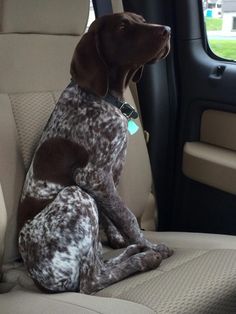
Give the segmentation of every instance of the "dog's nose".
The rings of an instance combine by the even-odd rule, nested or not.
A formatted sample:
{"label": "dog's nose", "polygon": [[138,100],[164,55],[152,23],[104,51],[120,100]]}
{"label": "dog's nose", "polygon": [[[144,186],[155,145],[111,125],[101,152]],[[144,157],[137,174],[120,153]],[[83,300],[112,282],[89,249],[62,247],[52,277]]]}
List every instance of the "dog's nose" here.
{"label": "dog's nose", "polygon": [[171,28],[168,26],[163,26],[162,32],[162,36],[164,37],[168,37],[166,36],[171,35]]}

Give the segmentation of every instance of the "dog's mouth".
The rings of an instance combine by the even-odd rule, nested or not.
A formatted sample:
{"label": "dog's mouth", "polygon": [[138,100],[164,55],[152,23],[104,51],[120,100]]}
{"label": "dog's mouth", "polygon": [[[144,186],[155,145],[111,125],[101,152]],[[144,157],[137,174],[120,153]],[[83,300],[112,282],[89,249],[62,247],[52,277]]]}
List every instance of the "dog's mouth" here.
{"label": "dog's mouth", "polygon": [[147,64],[153,64],[160,60],[161,60],[165,59],[168,55],[170,50],[169,46],[167,46],[163,48],[158,54],[158,55],[146,63]]}
{"label": "dog's mouth", "polygon": [[161,51],[160,57],[159,58],[160,60],[166,58],[168,55],[170,51],[170,44],[168,43]]}
{"label": "dog's mouth", "polygon": [[164,46],[156,53],[155,57],[151,59],[151,60],[146,63],[147,64],[152,64],[157,62],[157,61],[165,59],[168,55],[170,51],[170,40],[168,40]]}

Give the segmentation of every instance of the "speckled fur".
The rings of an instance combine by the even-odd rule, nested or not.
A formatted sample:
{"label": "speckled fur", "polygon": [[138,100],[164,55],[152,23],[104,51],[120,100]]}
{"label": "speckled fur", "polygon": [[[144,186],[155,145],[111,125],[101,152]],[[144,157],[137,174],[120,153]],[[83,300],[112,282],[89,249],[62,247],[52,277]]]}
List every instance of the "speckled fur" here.
{"label": "speckled fur", "polygon": [[[86,167],[75,169],[74,176],[76,185],[67,187],[53,182],[38,180],[34,177],[34,157],[25,181],[21,202],[28,196],[40,199],[52,199],[51,203],[33,218],[25,223],[19,234],[19,246],[21,255],[31,277],[42,287],[52,292],[73,291],[80,291],[86,293],[91,293],[105,287],[134,273],[151,269],[158,266],[161,261],[161,245],[156,252],[150,249],[152,245],[145,240],[140,231],[135,217],[124,204],[116,192],[116,188],[124,160],[127,143],[127,120],[117,108],[103,101],[98,101],[97,97],[82,90],[75,84],[70,84],[61,96],[42,135],[38,148],[46,141],[56,136],[81,144],[89,151],[89,160]],[[104,262],[101,257],[98,220],[98,207],[101,214],[107,235],[113,245],[118,247],[133,243],[120,257]]]}
{"label": "speckled fur", "polygon": [[[38,286],[50,292],[79,291],[85,293],[93,293],[135,273],[149,270],[157,267],[163,258],[169,257],[173,253],[164,245],[153,244],[146,240],[141,232],[135,216],[127,207],[118,194],[116,189],[124,163],[128,139],[127,128],[127,120],[119,109],[108,103],[101,96],[107,92],[107,72],[97,50],[98,31],[106,25],[102,33],[106,39],[106,56],[118,60],[119,56],[114,55],[118,44],[123,41],[124,55],[126,55],[125,43],[133,39],[135,45],[140,44],[139,38],[146,40],[148,44],[142,43],[143,50],[129,49],[129,58],[133,56],[136,63],[128,67],[125,58],[123,58],[124,65],[110,69],[109,83],[110,91],[123,95],[123,89],[132,76],[136,77],[145,62],[163,58],[169,53],[169,32],[160,25],[147,25],[141,16],[130,13],[125,13],[102,17],[94,22],[77,47],[71,63],[72,82],[63,92],[43,132],[26,177],[19,208],[18,222],[19,228],[19,250],[30,275]],[[99,223],[103,226],[110,245],[115,248],[128,246],[120,256],[103,262],[99,232]],[[124,36],[123,22],[124,18],[133,27],[132,36]],[[84,66],[94,67],[91,73]],[[95,93],[87,92],[94,89]],[[109,28],[110,33],[105,34]],[[112,36],[112,42],[108,39]],[[113,40],[116,35],[117,41]]]}

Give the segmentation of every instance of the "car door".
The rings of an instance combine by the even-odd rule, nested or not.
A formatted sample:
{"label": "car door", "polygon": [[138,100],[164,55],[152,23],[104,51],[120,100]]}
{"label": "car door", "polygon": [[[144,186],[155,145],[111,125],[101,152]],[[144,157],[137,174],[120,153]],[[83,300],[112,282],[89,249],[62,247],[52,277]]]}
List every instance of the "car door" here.
{"label": "car door", "polygon": [[218,56],[210,49],[206,32],[203,13],[203,1],[182,1],[176,5],[176,26],[177,30],[176,39],[177,66],[176,70],[179,76],[179,115],[175,187],[174,209],[172,218],[173,228],[188,231],[236,234],[235,220],[236,216],[236,117],[236,65],[234,61]]}
{"label": "car door", "polygon": [[138,87],[145,129],[149,130],[150,136],[149,149],[158,202],[159,220],[159,230],[172,230],[202,232],[236,234],[235,222],[236,218],[236,65],[234,61],[216,55],[210,50],[205,29],[203,0],[137,1],[123,1],[126,10],[132,10],[142,14],[150,21],[157,23],[167,24],[172,27],[172,51],[168,58],[159,64],[146,67],[143,78]]}

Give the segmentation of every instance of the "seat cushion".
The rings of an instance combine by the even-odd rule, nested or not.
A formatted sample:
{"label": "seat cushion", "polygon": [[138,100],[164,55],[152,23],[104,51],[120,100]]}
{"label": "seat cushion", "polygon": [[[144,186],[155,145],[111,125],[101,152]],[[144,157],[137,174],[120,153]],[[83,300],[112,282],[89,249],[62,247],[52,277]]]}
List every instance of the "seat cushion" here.
{"label": "seat cushion", "polygon": [[[139,274],[128,278],[98,292],[95,296],[110,297],[130,301],[148,307],[155,313],[192,313],[217,313],[221,314],[226,313],[236,313],[236,250],[230,249],[236,245],[236,238],[230,236],[201,234],[162,232],[146,232],[145,236],[154,242],[164,242],[174,248],[174,255],[166,260],[162,261],[161,265],[155,270]],[[17,263],[4,266],[4,273],[3,280],[7,283],[20,286],[23,288],[36,293],[40,293],[28,276],[23,266]],[[104,260],[120,254],[122,250],[114,250],[104,247]],[[217,249],[217,240],[219,247]]]}
{"label": "seat cushion", "polygon": [[126,301],[109,298],[102,298],[74,293],[55,294],[49,295],[27,291],[19,288],[16,288],[15,290],[5,294],[0,295],[1,314],[11,314],[15,313],[20,314],[40,314],[44,313],[57,314],[92,314],[96,313],[105,314],[117,314],[124,313],[135,314],[139,313],[146,314],[154,314],[155,312],[145,306]]}
{"label": "seat cushion", "polygon": [[[176,232],[175,237],[176,248],[173,256],[165,260],[161,263],[160,267],[155,270],[128,278],[124,281],[115,284],[98,292],[97,295],[107,297],[112,297],[139,303],[148,306],[157,313],[220,313],[236,313],[236,250],[224,249],[216,249],[217,237],[219,240],[219,246],[222,247],[224,242],[227,243],[227,239],[233,244],[233,238],[226,236],[220,236],[216,235],[209,240],[207,234],[201,234],[197,246],[200,248],[180,248],[181,242],[177,242],[179,236]],[[148,238],[155,242],[160,238],[164,240],[163,234],[148,232]],[[179,233],[180,239],[189,237],[195,239],[194,247],[197,242],[197,234],[183,234]],[[169,238],[168,244],[171,244],[171,233],[166,233],[167,238]],[[105,257],[110,257],[115,252],[107,252]],[[203,247],[205,240],[209,244],[201,249],[200,241]],[[236,241],[234,237],[234,246]],[[212,240],[212,249],[210,249]]]}

